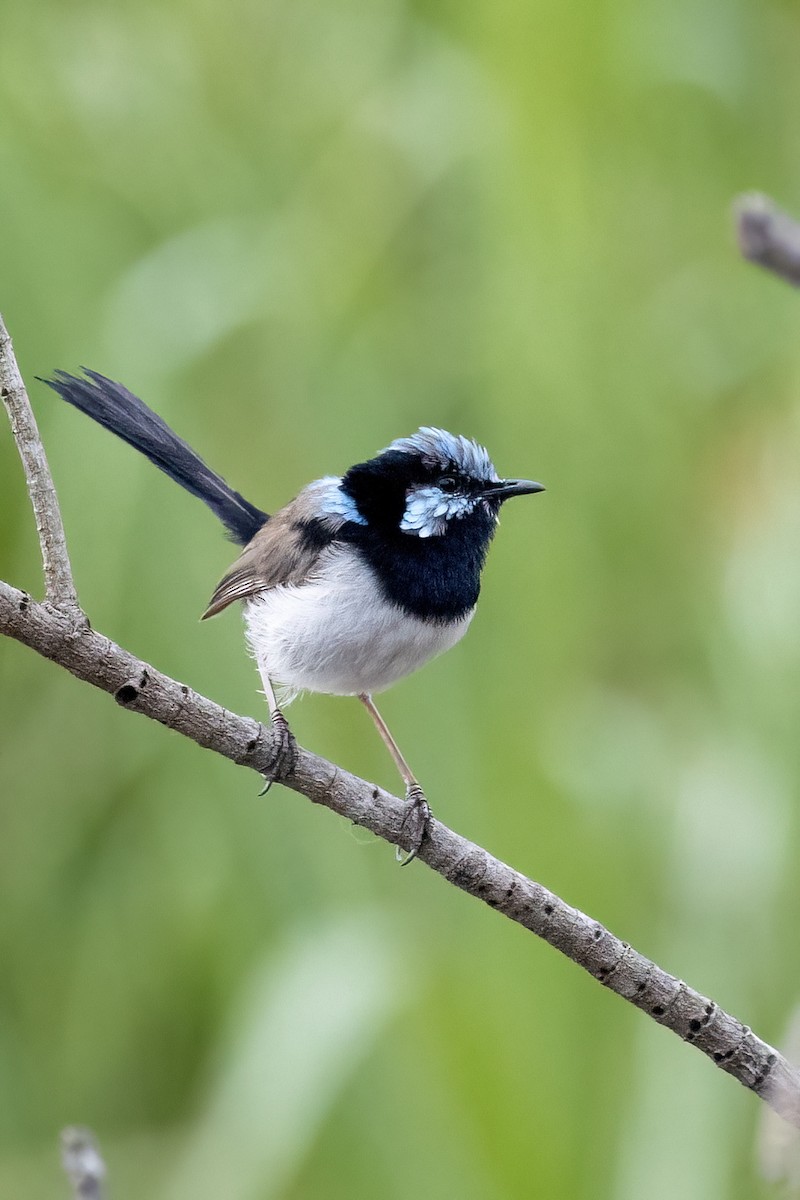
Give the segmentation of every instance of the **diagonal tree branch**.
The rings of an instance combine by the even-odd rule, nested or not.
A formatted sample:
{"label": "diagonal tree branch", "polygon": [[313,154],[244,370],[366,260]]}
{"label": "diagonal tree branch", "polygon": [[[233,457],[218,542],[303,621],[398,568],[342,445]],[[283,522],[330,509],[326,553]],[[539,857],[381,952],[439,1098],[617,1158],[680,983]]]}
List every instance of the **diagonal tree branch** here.
{"label": "diagonal tree branch", "polygon": [[[716,1064],[768,1102],[781,1115],[800,1128],[800,1072],[771,1047],[709,999],[647,959],[594,920],[433,818],[418,858],[451,883],[538,935],[608,987],[707,1055]],[[121,706],[143,714],[235,762],[263,774],[272,771],[277,747],[272,730],[252,719],[235,715],[151,667],[91,628],[76,626],[69,616],[32,600],[28,595],[0,581],[0,630],[60,665],[80,679],[111,694]],[[405,802],[304,749],[299,748],[295,768],[280,781],[286,786],[407,851],[412,847],[404,830]]]}
{"label": "diagonal tree branch", "polygon": [[[418,858],[450,882],[539,936],[605,985],[707,1055],[715,1063],[761,1097],[783,1117],[800,1128],[800,1073],[780,1054],[712,1001],[646,958],[593,919],[433,818]],[[90,628],[77,626],[68,615],[32,600],[28,595],[0,581],[0,632],[20,641],[84,681],[112,695],[121,706],[140,713],[241,765],[263,774],[272,772],[277,747],[273,731],[254,720],[231,713],[162,673]],[[280,780],[286,786],[407,851],[412,847],[404,828],[405,804],[402,800],[299,747],[294,769]]]}
{"label": "diagonal tree branch", "polygon": [[8,412],[16,445],[21,458],[32,504],[41,548],[47,600],[51,603],[79,613],[78,602],[70,565],[59,504],[38,428],[14,354],[11,339],[0,314],[0,394]]}
{"label": "diagonal tree branch", "polygon": [[[800,1129],[800,1072],[779,1053],[715,1003],[647,959],[593,919],[433,818],[418,858],[454,885],[541,937],[607,987],[702,1051],[709,1059],[762,1098],[785,1119]],[[86,682],[112,695],[121,706],[140,713],[241,765],[263,774],[273,773],[278,748],[273,731],[253,719],[235,715],[165,675],[92,629],[76,604],[55,493],[22,382],[13,393],[12,426],[24,445],[23,460],[42,542],[43,559],[53,578],[52,603],[39,603],[6,582],[0,581],[0,633],[19,641]],[[301,748],[293,767],[279,779],[287,787],[408,851],[412,847],[404,825],[405,802]],[[0,340],[0,380],[19,377],[8,335]]]}

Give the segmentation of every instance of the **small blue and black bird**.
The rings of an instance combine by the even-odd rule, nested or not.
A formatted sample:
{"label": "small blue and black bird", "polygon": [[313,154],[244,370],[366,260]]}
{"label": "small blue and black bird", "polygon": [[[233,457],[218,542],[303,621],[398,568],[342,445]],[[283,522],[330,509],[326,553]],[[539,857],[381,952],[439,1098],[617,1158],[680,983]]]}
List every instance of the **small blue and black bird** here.
{"label": "small blue and black bird", "polygon": [[65,400],[144,454],[149,460],[210,508],[243,551],[215,590],[203,617],[214,616],[235,601],[243,601],[247,643],[257,664],[280,748],[275,764],[291,762],[295,746],[276,694],[277,686],[285,703],[302,691],[357,696],[369,712],[402,777],[406,789],[411,860],[419,850],[430,814],[425,795],[371,698],[459,641],[471,623],[479,593],[481,572],[502,504],[511,497],[543,491],[541,483],[499,477],[486,450],[471,440],[434,428],[423,428],[339,475],[310,482],[291,502],[271,516],[249,503],[217,474],[145,404],[122,385],[88,369],[85,379],[59,371],[47,383]]}

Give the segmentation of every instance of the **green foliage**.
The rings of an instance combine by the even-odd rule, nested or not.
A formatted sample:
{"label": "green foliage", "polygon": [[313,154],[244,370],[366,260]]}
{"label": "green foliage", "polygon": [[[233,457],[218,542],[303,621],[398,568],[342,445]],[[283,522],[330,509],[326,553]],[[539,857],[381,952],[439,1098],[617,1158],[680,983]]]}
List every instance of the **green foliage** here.
{"label": "green foliage", "polygon": [[[800,754],[800,422],[796,294],[737,260],[728,217],[733,194],[757,186],[797,210],[798,10],[782,0],[416,3],[310,0],[103,4],[7,1],[0,40],[1,305],[27,376],[61,498],[79,591],[95,627],[236,711],[264,713],[234,613],[204,626],[196,620],[232,552],[203,508],[32,380],[34,375],[87,363],[136,389],[247,496],[273,510],[311,477],[338,471],[425,422],[485,440],[502,472],[543,479],[547,495],[509,507],[488,565],[481,610],[465,643],[385,698],[386,714],[442,818],[562,894],[776,1041],[796,1001]],[[116,1196],[176,1200],[347,1200],[423,1196],[428,1200],[715,1198],[759,1195],[755,1149],[759,1102],[702,1059],[526,935],[417,867],[399,872],[388,849],[279,789],[258,801],[257,780],[114,705],[14,644],[0,644],[0,1195],[35,1200],[60,1194],[55,1134],[67,1122],[91,1124],[106,1150]],[[290,713],[303,743],[391,787],[392,769],[357,703],[312,696]],[[0,437],[0,576],[40,594],[38,550],[21,474],[8,433]]]}

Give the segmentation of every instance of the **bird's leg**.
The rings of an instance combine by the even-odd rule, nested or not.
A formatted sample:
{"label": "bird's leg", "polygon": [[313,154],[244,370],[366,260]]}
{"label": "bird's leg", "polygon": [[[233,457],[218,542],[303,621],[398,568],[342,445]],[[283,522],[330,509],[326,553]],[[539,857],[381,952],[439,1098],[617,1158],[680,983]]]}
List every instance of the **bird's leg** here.
{"label": "bird's leg", "polygon": [[277,739],[274,763],[268,773],[264,775],[265,785],[259,795],[263,796],[268,792],[275,779],[281,779],[293,769],[296,753],[296,743],[287,721],[279,707],[275,692],[265,666],[259,663],[259,671],[270,712],[270,722]]}
{"label": "bird's leg", "polygon": [[405,784],[406,798],[410,806],[404,820],[404,826],[408,826],[411,834],[412,846],[405,858],[401,858],[399,850],[398,857],[402,865],[407,865],[416,857],[421,847],[430,819],[430,809],[422,788],[407,763],[391,733],[369,694],[363,693],[358,697],[369,713]]}

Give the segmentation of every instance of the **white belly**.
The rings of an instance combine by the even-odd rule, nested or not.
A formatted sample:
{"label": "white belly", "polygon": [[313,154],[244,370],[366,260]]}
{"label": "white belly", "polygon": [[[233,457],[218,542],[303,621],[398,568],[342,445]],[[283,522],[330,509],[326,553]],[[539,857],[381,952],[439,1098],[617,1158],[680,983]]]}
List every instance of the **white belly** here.
{"label": "white belly", "polygon": [[303,690],[341,695],[380,692],[452,646],[465,634],[475,609],[459,620],[448,624],[430,624],[410,615],[383,597],[369,567],[349,549],[326,552],[313,580],[301,585],[283,585],[267,590],[244,604],[247,643],[261,670],[293,695]]}

